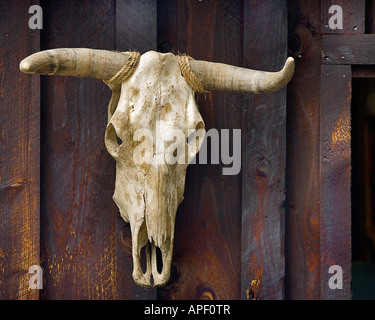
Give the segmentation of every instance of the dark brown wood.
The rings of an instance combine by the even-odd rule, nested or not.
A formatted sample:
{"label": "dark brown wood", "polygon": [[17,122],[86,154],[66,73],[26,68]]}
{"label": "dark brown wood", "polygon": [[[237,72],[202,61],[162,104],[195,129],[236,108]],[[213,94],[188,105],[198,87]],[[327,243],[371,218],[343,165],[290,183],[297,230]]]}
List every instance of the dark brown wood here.
{"label": "dark brown wood", "polygon": [[323,60],[323,64],[356,65],[375,65],[375,34],[366,34],[364,35],[323,35],[322,47],[323,52],[322,56]]}
{"label": "dark brown wood", "polygon": [[[365,20],[366,0],[321,0],[321,17],[322,21],[321,28],[321,34],[365,34]],[[343,29],[331,29],[329,26],[329,19],[334,15],[329,13],[329,8],[333,5],[337,5],[342,8],[343,18]]]}
{"label": "dark brown wood", "polygon": [[[46,286],[41,297],[48,299],[133,299],[145,296],[145,290],[135,285],[131,277],[132,270],[131,255],[128,251],[129,245],[129,236],[124,222],[120,219],[118,210],[112,199],[115,175],[115,163],[106,150],[104,144],[104,136],[107,120],[107,107],[110,97],[110,91],[104,83],[97,80],[66,77],[44,77],[42,84],[43,129],[42,134],[42,247]],[[97,1],[53,3],[47,1],[42,3],[45,14],[45,26],[42,39],[42,49],[65,47],[85,47],[111,50],[116,48],[116,1]]]}
{"label": "dark brown wood", "polygon": [[[285,182],[286,130],[286,88],[275,93],[247,96],[244,102],[242,134],[242,257],[241,295],[243,299],[284,299],[284,293],[285,259],[284,254]],[[287,57],[287,1],[245,1],[244,14],[244,66],[249,68],[273,71],[280,69]]]}
{"label": "dark brown wood", "polygon": [[294,0],[289,2],[289,47],[296,60],[296,70],[293,78],[288,87],[287,132],[287,167],[286,171],[287,179],[286,232],[286,299],[319,299],[320,289],[320,233],[319,213],[320,189],[319,181],[320,175],[320,118],[321,58],[320,14],[320,3],[316,1],[304,1]]}
{"label": "dark brown wood", "polygon": [[[0,2],[0,65],[0,143],[0,235],[0,299],[60,299],[349,299],[350,295],[350,113],[351,77],[375,77],[375,37],[361,33],[372,32],[373,0],[367,1],[367,23],[364,31],[364,1],[324,1],[280,0],[244,1],[206,0],[202,1],[170,0],[40,1],[44,14],[44,28],[39,46],[39,32],[28,28],[28,7],[35,1]],[[162,52],[185,53],[199,59],[270,71],[279,70],[286,58],[287,10],[289,14],[289,52],[296,60],[296,73],[288,88],[288,106],[286,110],[286,91],[256,96],[213,92],[196,97],[207,129],[242,129],[242,172],[235,176],[222,176],[223,164],[192,165],[188,168],[184,200],[177,213],[175,243],[171,281],[163,288],[146,290],[135,285],[132,278],[131,235],[129,226],[121,218],[112,197],[115,175],[115,163],[104,147],[104,136],[110,90],[99,80],[62,77],[42,77],[41,89],[38,75],[22,75],[17,68],[20,60],[37,50],[61,47],[87,47],[111,50],[157,50]],[[344,30],[333,33],[323,27],[329,20],[328,9],[331,4],[342,5],[344,15]],[[41,292],[28,289],[28,268],[34,264],[42,264],[44,271],[44,287]],[[344,290],[330,290],[328,268],[336,263],[344,270]],[[41,142],[41,186],[39,179],[39,146]],[[40,139],[40,98],[42,106],[42,134]]]}
{"label": "dark brown wood", "polygon": [[0,138],[0,300],[15,299],[30,300],[39,298],[39,290],[30,290],[29,285],[29,280],[32,275],[27,272],[32,265],[40,265],[39,236],[39,218],[40,196],[39,189],[40,181],[39,177],[40,123],[39,76],[30,77],[21,73],[18,67],[20,61],[25,57],[39,50],[39,31],[29,29],[28,22],[31,16],[28,12],[29,7],[34,4],[38,4],[38,1],[14,1],[11,6],[7,1],[0,1],[0,8],[1,15],[0,22]]}
{"label": "dark brown wood", "polygon": [[[113,189],[115,167],[111,158],[107,153],[103,142],[107,116],[107,105],[111,95],[103,82],[98,80],[68,77],[44,77],[42,79],[42,172],[41,233],[44,276],[46,285],[42,293],[42,299],[115,299],[117,295],[116,278],[116,208],[111,198]],[[83,47],[103,49],[115,49],[115,1],[58,2],[42,1],[44,12],[44,29],[42,35],[42,49],[66,47]]]}
{"label": "dark brown wood", "polygon": [[157,0],[133,0],[129,1],[125,0],[116,0],[116,47],[118,51],[136,50],[142,53],[152,50],[156,50],[157,38]]}
{"label": "dark brown wood", "polygon": [[[222,176],[223,165],[207,164],[209,165],[197,165],[188,166],[184,199],[177,213],[175,233],[175,240],[171,281],[167,286],[158,290],[159,299],[240,299],[241,213],[241,175]],[[242,1],[171,1],[158,1],[158,50],[165,52],[186,53],[197,59],[222,62],[241,66],[242,59]],[[242,106],[242,99],[240,95],[215,92],[198,95],[198,104],[207,129],[215,128],[219,130],[241,128]]]}
{"label": "dark brown wood", "polygon": [[[322,66],[321,94],[321,185],[320,192],[321,196],[320,209],[320,252],[321,258],[320,277],[320,299],[351,299],[351,195],[350,190],[351,182],[351,66]],[[329,278],[333,275],[328,272],[331,265],[339,265],[343,271],[343,289],[331,289],[328,284]]]}

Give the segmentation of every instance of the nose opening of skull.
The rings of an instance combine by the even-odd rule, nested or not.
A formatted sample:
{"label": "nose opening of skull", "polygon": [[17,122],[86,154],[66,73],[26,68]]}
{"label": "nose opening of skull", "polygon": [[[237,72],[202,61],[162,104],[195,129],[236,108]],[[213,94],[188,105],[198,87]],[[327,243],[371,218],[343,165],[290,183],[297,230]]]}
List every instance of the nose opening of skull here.
{"label": "nose opening of skull", "polygon": [[134,257],[134,268],[133,277],[135,282],[144,287],[161,286],[166,284],[169,280],[170,275],[171,253],[172,247],[168,240],[162,243],[160,248],[156,246],[153,240],[149,240],[145,228],[145,223],[143,223],[133,239],[135,247],[134,248],[137,253]]}
{"label": "nose opening of skull", "polygon": [[160,273],[158,274],[162,273],[163,267],[162,253],[159,247],[156,247],[156,259],[157,271]]}
{"label": "nose opening of skull", "polygon": [[156,269],[159,274],[161,274],[163,270],[163,264],[162,253],[160,248],[152,245],[150,241],[147,241],[146,245],[145,245],[140,249],[140,253],[139,257],[140,261],[140,264],[143,274],[147,274],[147,261],[151,261],[151,256],[148,255],[152,254],[155,254],[156,258]]}
{"label": "nose opening of skull", "polygon": [[142,270],[143,274],[146,274],[147,272],[147,260],[149,259],[148,254],[149,253],[151,248],[149,242],[147,244],[140,249],[140,253],[139,257],[141,270]]}

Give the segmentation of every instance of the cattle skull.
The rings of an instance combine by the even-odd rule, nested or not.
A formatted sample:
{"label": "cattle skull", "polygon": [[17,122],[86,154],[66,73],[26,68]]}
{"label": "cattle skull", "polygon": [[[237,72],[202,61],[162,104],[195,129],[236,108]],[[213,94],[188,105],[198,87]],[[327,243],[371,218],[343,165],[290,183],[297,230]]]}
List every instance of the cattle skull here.
{"label": "cattle skull", "polygon": [[[108,151],[116,161],[116,176],[115,189],[113,198],[117,205],[123,218],[130,223],[132,235],[133,279],[140,287],[163,286],[169,281],[173,247],[175,218],[178,207],[183,198],[186,170],[188,164],[199,150],[203,137],[204,122],[195,103],[195,93],[181,73],[177,57],[170,53],[163,54],[151,51],[142,55],[134,71],[128,79],[119,84],[108,84],[112,90],[112,96],[108,110],[108,123],[105,136],[105,143]],[[130,57],[125,53],[80,48],[47,50],[29,56],[20,63],[20,70],[26,73],[36,73],[48,75],[69,75],[83,77],[90,77],[107,81],[113,78],[126,63]],[[204,90],[216,90],[247,93],[259,93],[279,90],[289,82],[294,72],[294,60],[290,57],[281,71],[273,73],[253,70],[217,63],[193,60],[189,61],[190,70],[197,78]],[[146,272],[142,271],[140,257],[142,248],[145,248]],[[162,267],[160,273],[157,264],[157,248],[161,249]],[[191,131],[196,133],[192,139],[187,140]],[[175,133],[180,131],[183,140]]]}

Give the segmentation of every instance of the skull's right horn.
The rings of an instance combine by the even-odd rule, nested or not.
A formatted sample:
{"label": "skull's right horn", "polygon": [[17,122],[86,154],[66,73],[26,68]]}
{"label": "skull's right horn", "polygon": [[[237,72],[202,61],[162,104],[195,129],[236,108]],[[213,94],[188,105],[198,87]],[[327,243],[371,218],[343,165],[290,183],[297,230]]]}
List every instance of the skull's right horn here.
{"label": "skull's right horn", "polygon": [[210,91],[214,90],[231,92],[248,93],[254,93],[256,94],[275,91],[279,90],[288,84],[294,73],[295,65],[293,57],[289,57],[286,62],[282,70],[278,72],[268,72],[249,69],[234,66],[225,64],[195,60],[191,60],[190,65],[192,71],[201,82],[205,90]]}
{"label": "skull's right horn", "polygon": [[[126,53],[115,52],[111,51],[80,48],[64,48],[41,51],[30,56],[21,61],[20,66],[21,71],[25,73],[36,73],[46,75],[68,75],[82,77],[88,77],[105,80],[111,79],[124,65],[129,57]],[[200,81],[205,91],[210,91],[214,90],[231,92],[250,93],[260,93],[276,91],[284,87],[291,79],[294,73],[295,66],[293,58],[289,57],[286,62],[282,70],[278,72],[267,72],[243,68],[225,64],[189,59],[190,69]]]}

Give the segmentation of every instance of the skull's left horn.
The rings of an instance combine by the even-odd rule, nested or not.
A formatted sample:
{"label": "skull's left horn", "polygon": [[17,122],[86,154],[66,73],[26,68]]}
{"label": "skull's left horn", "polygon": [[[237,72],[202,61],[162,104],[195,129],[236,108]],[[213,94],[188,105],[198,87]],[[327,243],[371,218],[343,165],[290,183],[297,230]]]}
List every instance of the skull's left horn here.
{"label": "skull's left horn", "polygon": [[[112,78],[125,64],[130,56],[125,53],[82,48],[64,48],[62,49],[55,49],[38,52],[22,60],[20,64],[20,70],[25,73],[36,73],[46,75],[68,75],[80,77],[89,77],[97,79],[108,80]],[[268,72],[249,69],[218,63],[195,60],[189,60],[190,68],[192,72],[200,81],[204,90],[209,91],[213,90],[233,92],[250,93],[259,93],[277,91],[284,87],[291,79],[294,73],[295,66],[294,59],[290,57],[287,60],[282,70],[277,72]]]}
{"label": "skull's left horn", "polygon": [[108,80],[112,78],[125,64],[129,57],[127,54],[105,50],[101,50],[81,48],[61,48],[42,51],[31,55],[20,62],[20,70],[25,73],[48,75],[60,75],[82,77],[89,77],[97,79]]}

